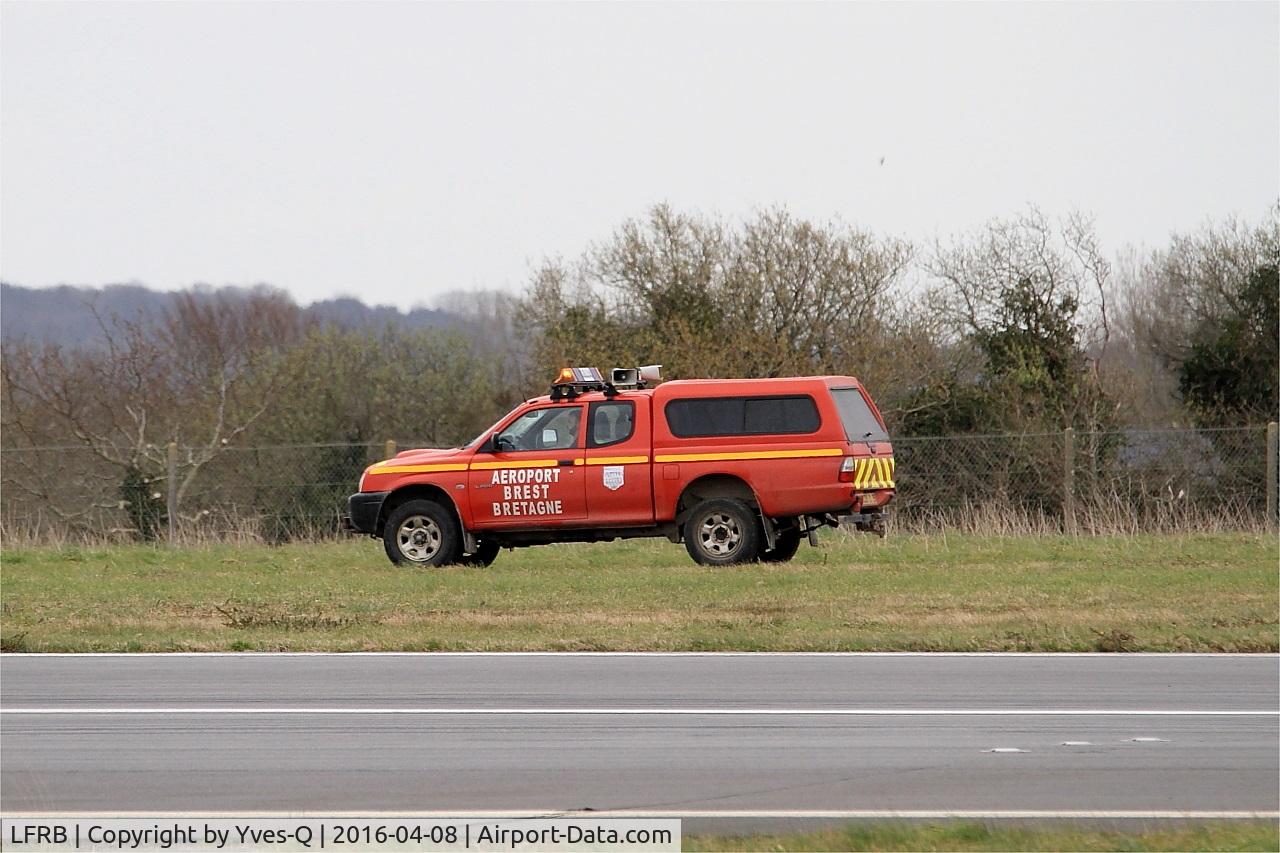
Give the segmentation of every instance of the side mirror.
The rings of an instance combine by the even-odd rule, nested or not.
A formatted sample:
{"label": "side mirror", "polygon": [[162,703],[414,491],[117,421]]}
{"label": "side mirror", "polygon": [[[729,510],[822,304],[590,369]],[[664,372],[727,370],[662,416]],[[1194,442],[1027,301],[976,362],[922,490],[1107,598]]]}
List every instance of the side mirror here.
{"label": "side mirror", "polygon": [[492,440],[493,450],[490,452],[497,452],[510,451],[515,449],[514,441],[508,436],[502,435],[495,435]]}
{"label": "side mirror", "polygon": [[553,448],[558,442],[558,433],[556,429],[552,428],[542,429],[541,441],[544,448]]}

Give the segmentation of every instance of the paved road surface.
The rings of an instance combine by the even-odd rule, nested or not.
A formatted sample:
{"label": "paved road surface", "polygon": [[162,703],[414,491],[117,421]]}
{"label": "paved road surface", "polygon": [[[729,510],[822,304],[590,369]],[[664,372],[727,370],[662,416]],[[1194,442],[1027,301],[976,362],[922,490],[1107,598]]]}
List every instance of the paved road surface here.
{"label": "paved road surface", "polygon": [[628,810],[709,819],[716,815],[906,811],[1075,813],[1276,812],[1280,798],[1280,660],[1276,656],[814,655],[400,655],[0,656],[0,794],[5,812],[450,812]]}

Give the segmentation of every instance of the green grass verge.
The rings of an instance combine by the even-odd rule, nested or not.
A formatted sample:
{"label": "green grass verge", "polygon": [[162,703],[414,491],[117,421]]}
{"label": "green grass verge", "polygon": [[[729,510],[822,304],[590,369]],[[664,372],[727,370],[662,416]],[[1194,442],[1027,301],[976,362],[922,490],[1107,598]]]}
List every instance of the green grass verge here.
{"label": "green grass verge", "polygon": [[863,650],[1276,651],[1279,545],[1268,535],[1226,534],[1103,538],[932,536],[833,538],[818,549],[803,547],[794,563],[711,569],[694,565],[681,547],[654,541],[545,547],[502,553],[493,567],[408,570],[389,565],[375,540],[281,546],[122,547],[4,550],[0,586],[3,646],[8,651],[345,650]]}
{"label": "green grass verge", "polygon": [[1221,821],[1195,825],[1129,831],[1072,827],[994,826],[979,823],[911,824],[855,824],[803,834],[742,836],[685,836],[682,847],[684,851],[1271,851],[1280,850],[1280,832],[1275,823]]}

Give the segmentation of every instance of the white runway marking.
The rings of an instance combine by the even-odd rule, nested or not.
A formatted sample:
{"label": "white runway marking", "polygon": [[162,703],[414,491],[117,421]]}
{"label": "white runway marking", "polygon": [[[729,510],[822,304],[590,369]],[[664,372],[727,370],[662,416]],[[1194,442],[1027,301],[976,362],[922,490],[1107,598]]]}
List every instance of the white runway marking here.
{"label": "white runway marking", "polygon": [[979,708],[945,709],[910,708],[906,709],[862,708],[556,708],[520,707],[514,708],[372,707],[214,707],[36,707],[2,708],[0,713],[20,715],[325,715],[483,715],[490,716],[519,715],[690,716],[1056,716],[1089,717],[1124,716],[1158,717],[1280,717],[1280,710],[1198,709],[983,709]]}
{"label": "white runway marking", "polygon": [[1083,819],[1096,820],[1135,819],[1207,820],[1259,820],[1280,818],[1280,811],[1142,810],[1016,810],[994,811],[970,810],[757,810],[611,810],[569,811],[556,809],[483,811],[461,809],[452,811],[230,811],[196,812],[188,811],[0,812],[3,819],[165,818],[389,818],[497,820],[547,818],[634,818],[645,817],[659,819],[728,818],[875,819]]}

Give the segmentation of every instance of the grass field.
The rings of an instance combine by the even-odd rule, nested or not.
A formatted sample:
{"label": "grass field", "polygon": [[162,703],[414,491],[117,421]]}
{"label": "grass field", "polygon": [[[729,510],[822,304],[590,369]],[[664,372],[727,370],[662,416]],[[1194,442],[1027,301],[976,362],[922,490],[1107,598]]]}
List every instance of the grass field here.
{"label": "grass field", "polygon": [[1266,533],[1082,538],[1046,537],[905,536],[887,539],[833,537],[817,550],[804,546],[794,563],[713,569],[694,565],[681,547],[655,541],[555,546],[502,553],[493,567],[408,570],[390,566],[374,540],[281,546],[118,547],[3,550],[0,580],[0,635],[7,651],[318,650],[843,650],[1277,651],[1280,545]]}
{"label": "grass field", "polygon": [[924,824],[852,824],[845,827],[803,834],[732,837],[708,836],[686,836],[681,849],[688,851],[1274,851],[1280,849],[1280,832],[1274,822],[1221,822],[1189,826],[1128,831],[1070,827],[1044,828],[991,826],[977,823]]}

